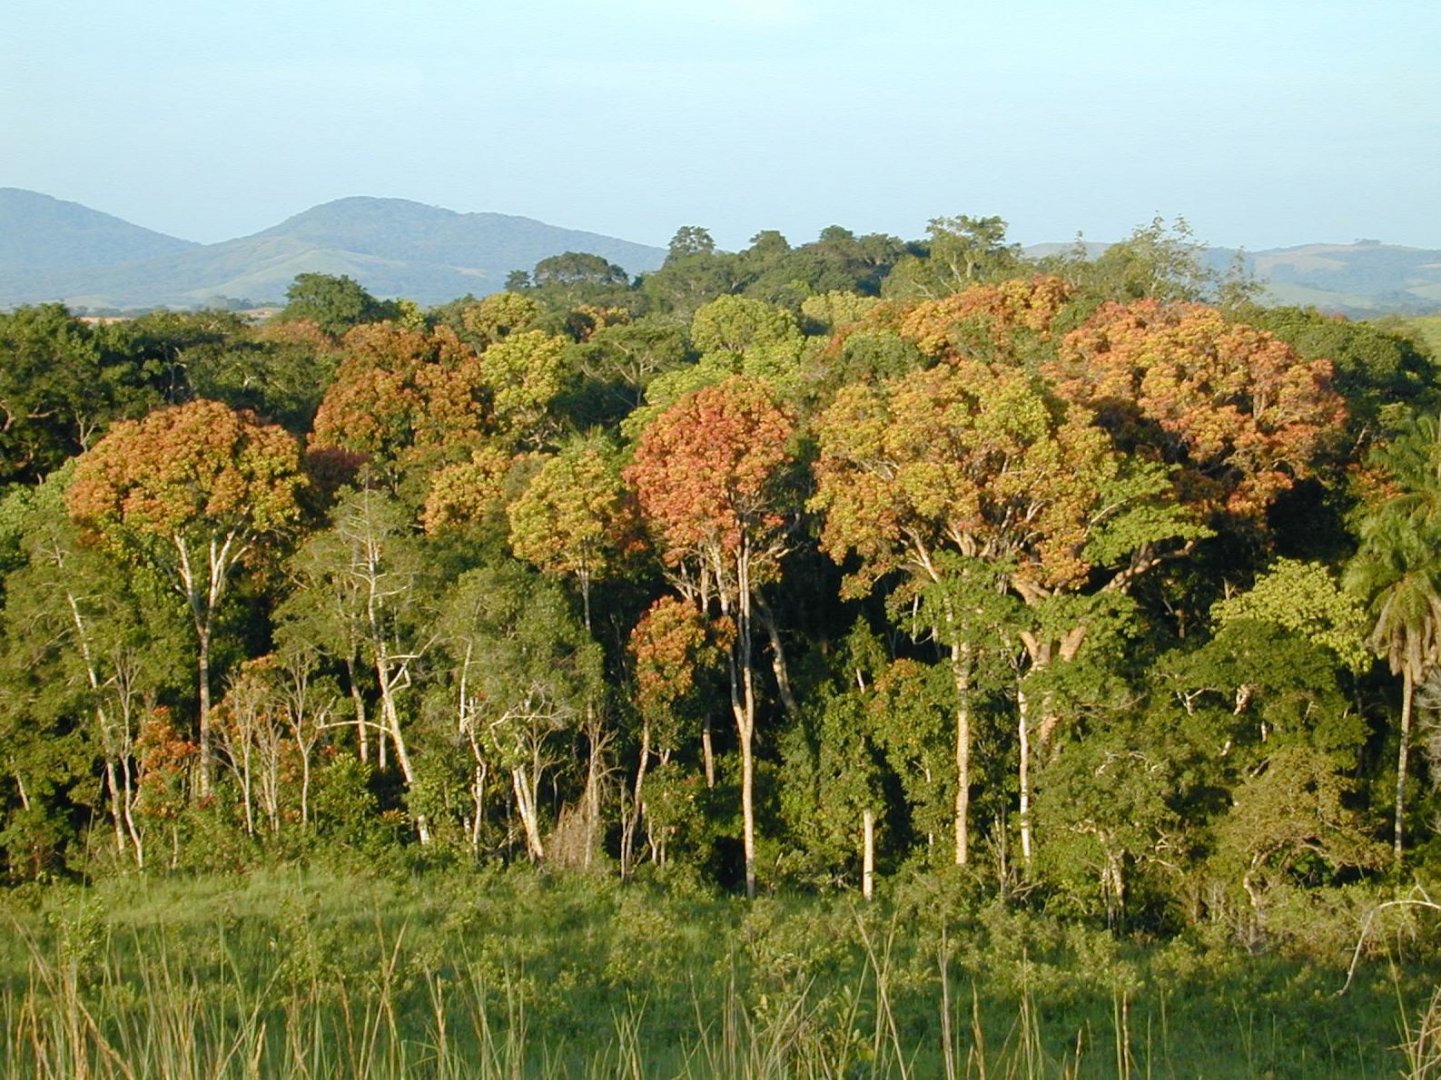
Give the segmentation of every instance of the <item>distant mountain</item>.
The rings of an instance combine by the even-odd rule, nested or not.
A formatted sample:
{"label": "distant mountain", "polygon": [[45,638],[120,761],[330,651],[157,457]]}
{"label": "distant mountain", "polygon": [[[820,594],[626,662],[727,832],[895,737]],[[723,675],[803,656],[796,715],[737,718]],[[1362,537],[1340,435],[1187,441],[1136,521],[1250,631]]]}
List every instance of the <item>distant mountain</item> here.
{"label": "distant mountain", "polygon": [[[193,245],[111,265],[57,266],[26,262],[23,252],[0,258],[0,307],[55,300],[85,309],[218,306],[244,301],[279,301],[296,275],[307,272],[348,274],[379,297],[406,297],[430,306],[470,293],[481,295],[501,289],[511,270],[529,270],[542,259],[571,250],[599,255],[635,274],[660,267],[666,250],[586,232],[563,229],[526,218],[488,213],[462,214],[405,200],[355,197],[320,205],[252,236],[210,245]],[[45,225],[10,221],[0,203],[0,235],[12,229],[38,233]]]}
{"label": "distant mountain", "polygon": [[39,273],[71,271],[176,255],[199,245],[149,230],[73,202],[59,200],[43,194],[14,188],[0,188],[0,273]]}

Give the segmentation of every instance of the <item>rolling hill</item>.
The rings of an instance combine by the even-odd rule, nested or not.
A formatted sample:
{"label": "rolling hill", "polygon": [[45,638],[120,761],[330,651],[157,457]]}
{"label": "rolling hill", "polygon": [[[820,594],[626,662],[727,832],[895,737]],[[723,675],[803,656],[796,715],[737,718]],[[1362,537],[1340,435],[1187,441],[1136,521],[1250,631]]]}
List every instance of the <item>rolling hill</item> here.
{"label": "rolling hill", "polygon": [[[425,305],[442,303],[468,293],[480,295],[500,289],[509,271],[532,268],[540,260],[569,250],[597,254],[635,274],[660,266],[666,251],[597,234],[554,227],[528,218],[486,213],[462,214],[405,200],[355,197],[322,204],[251,236],[210,245],[197,245],[164,237],[172,246],[147,252],[127,248],[106,264],[98,254],[87,262],[60,257],[44,240],[54,229],[51,218],[27,213],[32,201],[0,202],[0,235],[16,238],[0,251],[0,307],[59,300],[78,310],[220,306],[281,300],[295,275],[307,272],[348,274],[379,297],[407,297]],[[51,250],[47,261],[37,255]]]}

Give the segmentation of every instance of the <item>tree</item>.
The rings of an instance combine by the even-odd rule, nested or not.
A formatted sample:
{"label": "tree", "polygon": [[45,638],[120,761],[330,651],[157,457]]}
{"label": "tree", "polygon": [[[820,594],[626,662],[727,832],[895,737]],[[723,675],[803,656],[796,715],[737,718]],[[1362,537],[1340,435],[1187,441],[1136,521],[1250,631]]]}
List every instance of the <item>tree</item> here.
{"label": "tree", "polygon": [[715,242],[707,229],[697,226],[682,226],[676,232],[669,243],[666,264],[693,256],[704,256],[714,254],[716,247]]}
{"label": "tree", "polygon": [[622,408],[627,412],[641,403],[647,386],[656,376],[680,366],[688,355],[684,326],[670,317],[652,316],[630,322],[603,328],[575,348],[579,365],[585,376],[618,397]]}
{"label": "tree", "polygon": [[546,572],[574,576],[581,592],[585,629],[591,630],[591,589],[593,582],[611,574],[627,551],[639,544],[639,527],[634,506],[623,487],[612,449],[596,440],[575,440],[544,462],[523,493],[507,506],[512,551],[518,556]]}
{"label": "tree", "polygon": [[1163,304],[1148,299],[1127,305],[1106,304],[1089,322],[1063,339],[1057,360],[1044,368],[1061,395],[1095,410],[1100,424],[1113,434],[1121,450],[1175,466],[1179,497],[1220,521],[1256,526],[1277,497],[1305,478],[1335,449],[1345,424],[1345,403],[1331,387],[1332,367],[1326,360],[1303,361],[1290,347],[1270,334],[1228,321],[1219,310],[1195,304]]}
{"label": "tree", "polygon": [[547,856],[541,825],[539,803],[544,776],[559,760],[553,738],[576,722],[585,703],[596,698],[601,680],[601,651],[577,623],[561,591],[512,564],[501,568],[485,567],[465,573],[448,593],[438,624],[452,659],[457,731],[470,747],[476,771],[472,789],[476,802],[472,831],[479,819],[486,767],[492,763],[508,773],[529,856],[538,862]]}
{"label": "tree", "polygon": [[1351,321],[1343,317],[1295,307],[1263,308],[1251,306],[1234,313],[1234,319],[1270,333],[1288,343],[1305,360],[1326,359],[1334,366],[1334,387],[1346,400],[1348,416],[1347,443],[1353,453],[1368,449],[1374,440],[1397,433],[1416,412],[1435,411],[1438,404],[1438,365],[1423,345],[1398,325],[1374,321]]}
{"label": "tree", "polygon": [[783,480],[793,457],[788,445],[794,431],[794,421],[773,403],[764,383],[737,377],[687,396],[660,416],[643,433],[625,477],[636,492],[644,516],[659,541],[663,561],[677,587],[704,611],[715,605],[721,618],[735,622],[735,634],[729,664],[731,703],[741,750],[743,839],[747,896],[754,897],[756,882],[754,791],[754,746],[757,712],[753,644],[755,601],[764,583],[778,576],[780,559],[787,549],[790,502]]}
{"label": "tree", "polygon": [[698,309],[691,320],[691,337],[694,347],[703,354],[716,353],[741,354],[749,348],[779,344],[800,338],[794,317],[783,309],[762,301],[742,297],[722,296]]}
{"label": "tree", "polygon": [[287,304],[275,318],[284,321],[306,321],[314,324],[327,334],[338,338],[357,325],[377,322],[396,317],[398,310],[393,303],[378,300],[349,276],[318,273],[301,273],[286,290]]}
{"label": "tree", "polygon": [[353,328],[344,339],[344,356],[317,412],[310,449],[341,449],[366,455],[374,475],[395,485],[404,471],[459,457],[490,436],[492,427],[487,388],[478,355],[445,326],[430,333],[386,323]]}
{"label": "tree", "polygon": [[549,286],[569,287],[578,285],[625,286],[630,282],[624,269],[615,264],[610,263],[600,256],[588,253],[566,252],[543,259],[536,264],[531,276],[535,287],[542,288]]}
{"label": "tree", "polygon": [[429,489],[421,517],[425,534],[434,536],[451,529],[468,529],[484,524],[503,509],[506,477],[517,460],[495,446],[480,446],[475,449],[468,460],[444,466],[431,475]]}
{"label": "tree", "polygon": [[549,407],[563,388],[566,374],[566,343],[564,339],[538,330],[526,330],[513,333],[486,348],[479,358],[479,370],[488,392],[494,423],[503,438],[514,445],[539,446],[556,433],[548,414]]}
{"label": "tree", "polygon": [[969,359],[1037,367],[1053,354],[1057,327],[1074,294],[1059,277],[1039,275],[1028,279],[1013,279],[993,284],[977,284],[942,298],[921,302],[903,314],[899,322],[899,332],[928,356],[939,359]]}
{"label": "tree", "polygon": [[1423,417],[1377,454],[1384,478],[1363,507],[1359,527],[1360,546],[1347,571],[1347,586],[1367,602],[1374,621],[1369,644],[1403,680],[1393,830],[1393,852],[1399,862],[1403,852],[1405,796],[1415,690],[1441,662],[1441,425],[1433,417]]}
{"label": "tree", "polygon": [[531,297],[512,290],[491,294],[465,307],[461,313],[461,326],[477,339],[476,344],[482,349],[503,340],[515,332],[534,329],[544,314],[543,306]]}
{"label": "tree", "polygon": [[201,793],[208,794],[210,765],[211,647],[217,617],[234,573],[299,524],[299,496],[305,484],[296,440],[281,428],[259,423],[251,413],[235,411],[219,403],[200,400],[152,413],[143,420],[122,422],[80,459],[66,499],[72,518],[133,560],[154,569],[186,602],[196,635]]}
{"label": "tree", "polygon": [[641,736],[629,818],[622,832],[621,849],[622,873],[628,875],[634,864],[635,831],[641,823],[646,827],[653,858],[658,864],[665,861],[667,824],[657,821],[647,800],[645,783],[653,753],[664,767],[679,745],[681,726],[700,717],[707,732],[704,749],[707,770],[711,766],[706,678],[725,666],[730,643],[717,641],[716,624],[693,604],[677,597],[662,597],[648,608],[630,634],[628,648],[634,667],[634,702],[641,719]]}
{"label": "tree", "polygon": [[[899,570],[909,575],[906,598],[929,598],[930,626],[948,654],[955,690],[956,862],[967,862],[972,688],[978,649],[1006,620],[998,608],[998,592],[1009,591],[1033,609],[1048,608],[1049,616],[1028,627],[1012,622],[1008,635],[1023,643],[1034,668],[1075,657],[1100,611],[1094,603],[1077,606],[1062,601],[1120,593],[1163,558],[1176,556],[1204,533],[1169,501],[1165,472],[1119,454],[1087,409],[1058,400],[1040,379],[1018,368],[961,360],[870,385],[847,386],[815,423],[819,449],[811,508],[825,513],[821,547],[839,563],[858,555],[844,590],[862,596],[878,581]],[[1026,783],[1027,698],[1018,697],[1023,795]],[[1023,845],[1029,846],[1028,823],[1022,814]],[[1043,735],[1051,727],[1043,705]]]}
{"label": "tree", "polygon": [[112,419],[139,415],[162,402],[167,373],[157,370],[134,348],[116,346],[116,334],[97,334],[58,303],[0,313],[0,483],[36,480],[94,443]]}
{"label": "tree", "polygon": [[[392,746],[408,792],[415,793],[418,775],[402,720],[401,698],[412,686],[415,667],[434,643],[430,594],[407,516],[396,500],[379,491],[367,488],[347,494],[333,510],[333,527],[310,538],[291,563],[298,588],[278,613],[283,623],[305,623],[318,646],[350,666],[356,656],[373,671],[379,696],[380,761],[384,766],[386,745]],[[429,843],[431,829],[424,813],[412,811],[421,843]],[[359,705],[357,672],[352,666],[350,682]],[[359,710],[356,722],[366,724],[364,710]]]}
{"label": "tree", "polygon": [[1012,277],[1021,264],[1020,245],[1005,243],[1006,222],[998,216],[976,218],[961,215],[932,219],[928,224],[929,241],[921,247],[925,256],[912,255],[900,261],[885,282],[884,293],[888,296],[916,296],[934,298],[963,290],[980,281]]}
{"label": "tree", "polygon": [[[5,631],[6,711],[19,728],[4,740],[12,763],[26,757],[20,747],[37,740],[53,775],[55,765],[69,764],[65,749],[80,739],[84,776],[93,776],[97,760],[117,855],[144,867],[144,821],[135,814],[139,798],[137,739],[147,702],[185,682],[184,646],[187,630],[171,602],[148,576],[126,581],[123,567],[101,548],[83,543],[67,515],[63,493],[73,477],[73,466],[55,472],[36,488],[15,488],[0,505],[0,528],[17,532],[24,563],[5,577],[5,603],[0,619]],[[38,794],[38,777],[32,774],[16,783]]]}
{"label": "tree", "polygon": [[1198,241],[1186,220],[1178,216],[1169,226],[1159,215],[1148,224],[1136,227],[1125,241],[1104,246],[1098,255],[1092,255],[1097,245],[1086,245],[1079,236],[1074,247],[1064,255],[1043,261],[1048,269],[1061,275],[1079,292],[1097,304],[1109,301],[1123,303],[1146,299],[1164,302],[1207,302],[1243,300],[1255,289],[1240,267],[1223,276],[1208,262],[1206,245]]}

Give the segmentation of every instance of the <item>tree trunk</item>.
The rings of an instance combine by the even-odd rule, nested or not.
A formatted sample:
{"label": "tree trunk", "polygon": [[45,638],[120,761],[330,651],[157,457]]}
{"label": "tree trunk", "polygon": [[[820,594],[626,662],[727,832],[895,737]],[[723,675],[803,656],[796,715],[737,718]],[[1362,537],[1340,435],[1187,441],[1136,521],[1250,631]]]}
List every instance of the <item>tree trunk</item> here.
{"label": "tree trunk", "polygon": [[955,739],[955,759],[957,774],[957,786],[955,804],[955,864],[962,867],[968,863],[968,827],[971,735],[970,712],[971,652],[968,644],[955,640],[951,650],[951,665],[957,696]]}
{"label": "tree trunk", "polygon": [[644,784],[648,768],[648,759],[650,755],[650,723],[648,718],[642,718],[642,727],[640,752],[633,792],[633,809],[631,817],[622,834],[621,851],[621,873],[623,878],[629,877],[634,871],[634,846],[636,833],[644,813]]}
{"label": "tree trunk", "polygon": [[367,721],[365,702],[359,686],[357,665],[353,655],[345,658],[345,664],[355,716],[357,735],[359,760],[363,763],[369,762]]}
{"label": "tree trunk", "polygon": [[703,765],[707,789],[712,791],[716,785],[715,764],[711,720],[708,713],[703,719],[702,736],[702,743]]}
{"label": "tree trunk", "polygon": [[1029,873],[1032,857],[1030,757],[1029,703],[1024,689],[1018,686],[1017,695],[1019,762],[1019,811],[1021,843],[1024,866]]}
{"label": "tree trunk", "polygon": [[529,854],[533,861],[544,861],[545,854],[539,829],[535,804],[524,766],[518,766],[512,769],[513,788],[517,799],[517,810],[521,817]]}
{"label": "tree trunk", "polygon": [[1395,800],[1394,841],[1394,859],[1399,863],[1403,854],[1403,832],[1405,793],[1415,680],[1410,665],[1403,667],[1403,692]]}
{"label": "tree trunk", "polygon": [[208,618],[203,618],[197,614],[196,624],[198,644],[197,661],[197,671],[199,706],[199,797],[206,798],[210,795],[212,783],[211,764],[211,734],[210,649],[210,628]]}
{"label": "tree trunk", "polygon": [[759,597],[755,597],[756,609],[770,644],[772,653],[772,668],[780,698],[787,717],[794,718],[798,713],[798,707],[789,682],[787,661],[776,621],[770,607]]}
{"label": "tree trunk", "polygon": [[[397,760],[408,791],[413,790],[415,783],[415,775],[401,728],[395,703],[392,674],[386,653],[382,649],[377,651],[376,662],[376,672],[380,686],[383,721],[385,730],[395,750]],[[419,838],[422,844],[428,844],[431,839],[425,814],[416,814],[415,819]],[[384,738],[380,743],[384,747]]]}
{"label": "tree trunk", "polygon": [[732,698],[741,753],[743,845],[747,899],[754,899],[756,892],[756,865],[754,799],[754,730],[756,710],[751,633],[752,629],[752,599],[750,591],[748,553],[743,539],[740,553],[737,558],[737,629],[734,659],[731,668]]}
{"label": "tree trunk", "polygon": [[874,811],[868,808],[863,811],[863,855],[862,884],[863,898],[869,902],[873,897],[874,873]]}

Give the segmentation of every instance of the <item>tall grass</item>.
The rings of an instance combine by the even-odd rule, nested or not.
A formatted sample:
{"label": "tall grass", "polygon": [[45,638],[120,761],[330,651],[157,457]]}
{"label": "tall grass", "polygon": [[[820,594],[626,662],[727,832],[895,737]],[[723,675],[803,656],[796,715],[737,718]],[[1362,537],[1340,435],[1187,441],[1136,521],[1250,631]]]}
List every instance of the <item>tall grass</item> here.
{"label": "tall grass", "polygon": [[1333,997],[1343,972],[1155,949],[1132,956],[1105,936],[1048,936],[1011,916],[935,926],[899,909],[771,898],[749,905],[709,894],[677,895],[595,881],[500,875],[397,881],[280,873],[224,881],[134,882],[8,912],[13,934],[0,941],[0,1075],[19,1078],[341,1078],[582,1077],[1015,1078],[1437,1075],[1438,1000],[1398,1025],[1394,982],[1364,974],[1344,1002]]}

